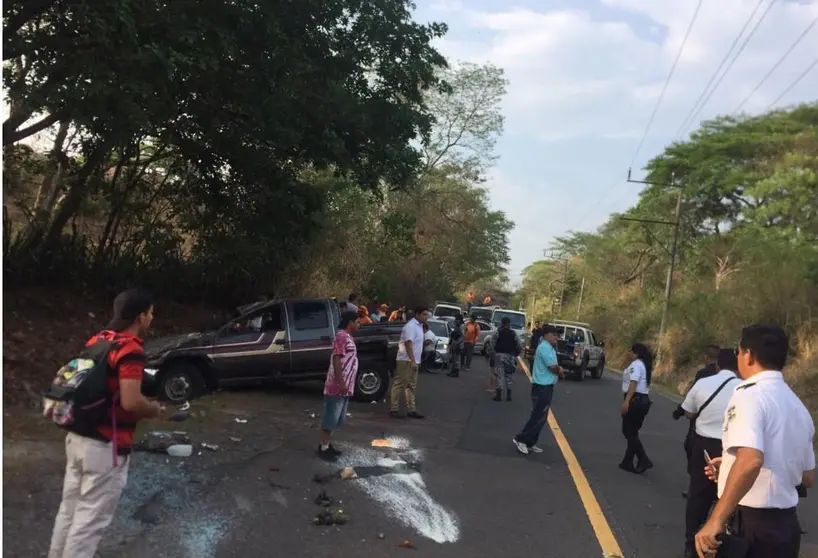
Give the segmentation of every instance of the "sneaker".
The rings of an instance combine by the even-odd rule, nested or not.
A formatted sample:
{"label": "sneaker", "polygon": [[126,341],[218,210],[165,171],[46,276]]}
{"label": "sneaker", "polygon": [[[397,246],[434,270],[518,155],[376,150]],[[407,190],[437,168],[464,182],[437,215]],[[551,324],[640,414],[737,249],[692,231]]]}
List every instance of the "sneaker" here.
{"label": "sneaker", "polygon": [[337,455],[330,451],[330,448],[322,449],[319,444],[318,450],[318,454],[319,458],[325,461],[333,462],[337,461],[338,457]]}
{"label": "sneaker", "polygon": [[416,411],[411,411],[407,413],[407,417],[415,419],[425,419],[426,417]]}
{"label": "sneaker", "polygon": [[330,444],[327,451],[328,451],[336,456],[340,456],[343,452],[334,447],[332,444]]}
{"label": "sneaker", "polygon": [[394,410],[389,412],[390,417],[395,418],[402,418],[402,417],[399,412],[400,411],[394,411]]}
{"label": "sneaker", "polygon": [[529,452],[539,454],[539,453],[543,453],[544,450],[536,445],[532,445],[534,446],[528,446],[528,448]]}
{"label": "sneaker", "polygon": [[517,441],[515,437],[512,440],[517,449],[518,452],[524,455],[528,455],[529,453],[529,447],[524,444]]}

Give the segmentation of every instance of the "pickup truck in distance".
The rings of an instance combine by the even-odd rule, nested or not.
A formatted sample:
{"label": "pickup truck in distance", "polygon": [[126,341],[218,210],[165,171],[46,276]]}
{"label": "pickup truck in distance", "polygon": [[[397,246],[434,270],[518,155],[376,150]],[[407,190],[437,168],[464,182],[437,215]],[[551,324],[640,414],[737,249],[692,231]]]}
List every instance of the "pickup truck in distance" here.
{"label": "pickup truck in distance", "polygon": [[550,323],[559,330],[559,338],[557,348],[557,355],[560,366],[573,373],[575,379],[583,382],[589,370],[594,379],[602,378],[605,368],[604,342],[597,340],[588,323],[565,321],[556,321]]}
{"label": "pickup truck in distance", "polygon": [[[332,345],[340,319],[340,311],[337,301],[326,298],[263,301],[239,308],[240,315],[212,331],[192,333],[149,341],[145,346],[147,360],[145,373],[152,378],[158,396],[166,401],[181,402],[196,397],[208,389],[261,382],[284,382],[325,379],[328,370]],[[355,336],[359,360],[359,370],[355,388],[355,398],[362,401],[381,400],[389,387],[390,373],[394,368],[398,342],[403,323],[393,322],[361,326]]]}

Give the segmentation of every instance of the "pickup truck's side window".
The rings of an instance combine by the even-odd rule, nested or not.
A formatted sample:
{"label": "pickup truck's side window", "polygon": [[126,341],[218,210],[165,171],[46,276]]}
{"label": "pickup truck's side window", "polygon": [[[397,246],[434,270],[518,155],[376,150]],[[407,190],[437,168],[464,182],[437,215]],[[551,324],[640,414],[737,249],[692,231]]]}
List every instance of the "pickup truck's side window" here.
{"label": "pickup truck's side window", "polygon": [[590,345],[595,346],[596,344],[596,340],[594,335],[592,331],[588,330],[587,332],[588,336],[588,341]]}
{"label": "pickup truck's side window", "polygon": [[293,326],[296,331],[320,330],[326,330],[330,328],[329,319],[326,304],[323,302],[298,302],[294,304],[294,309]]}

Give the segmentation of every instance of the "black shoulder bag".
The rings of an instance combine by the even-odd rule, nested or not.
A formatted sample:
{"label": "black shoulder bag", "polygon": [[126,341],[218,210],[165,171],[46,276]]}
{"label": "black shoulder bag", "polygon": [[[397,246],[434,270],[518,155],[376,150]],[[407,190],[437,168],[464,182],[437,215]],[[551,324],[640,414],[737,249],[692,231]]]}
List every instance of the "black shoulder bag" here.
{"label": "black shoulder bag", "polygon": [[[691,419],[690,426],[684,444],[684,448],[688,458],[692,455],[693,437],[695,434],[695,419]],[[705,409],[727,384],[737,378],[734,376],[724,381],[710,396],[699,409],[696,414],[696,417],[700,416]]]}

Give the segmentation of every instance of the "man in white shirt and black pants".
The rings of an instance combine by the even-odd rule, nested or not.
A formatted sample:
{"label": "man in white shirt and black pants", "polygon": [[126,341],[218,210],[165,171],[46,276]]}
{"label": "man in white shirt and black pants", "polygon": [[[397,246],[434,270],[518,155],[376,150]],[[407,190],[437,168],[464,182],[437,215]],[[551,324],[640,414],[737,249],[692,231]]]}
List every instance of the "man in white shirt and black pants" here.
{"label": "man in white shirt and black pants", "polygon": [[[789,349],[787,334],[778,326],[754,325],[744,329],[737,354],[739,373],[743,381],[736,388],[725,413],[722,438],[723,458],[715,458],[705,472],[717,481],[719,499],[706,523],[695,537],[696,550],[700,558],[715,556],[719,546],[747,546],[746,558],[799,558],[801,532],[796,512],[799,496],[797,486],[811,487],[815,479],[814,423],[807,409],[785,382],[781,371],[785,365]],[[732,535],[724,539],[725,524],[732,518]]]}
{"label": "man in white shirt and black pants", "polygon": [[681,407],[686,416],[690,419],[695,429],[691,438],[691,453],[688,463],[689,483],[686,507],[685,558],[696,558],[694,539],[695,534],[706,521],[711,508],[717,497],[717,487],[705,474],[704,469],[707,464],[705,453],[713,458],[722,456],[722,430],[725,412],[735,389],[739,382],[736,376],[738,368],[735,349],[721,349],[715,356],[719,371],[714,375],[697,380],[685,397]]}

